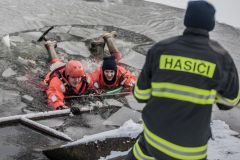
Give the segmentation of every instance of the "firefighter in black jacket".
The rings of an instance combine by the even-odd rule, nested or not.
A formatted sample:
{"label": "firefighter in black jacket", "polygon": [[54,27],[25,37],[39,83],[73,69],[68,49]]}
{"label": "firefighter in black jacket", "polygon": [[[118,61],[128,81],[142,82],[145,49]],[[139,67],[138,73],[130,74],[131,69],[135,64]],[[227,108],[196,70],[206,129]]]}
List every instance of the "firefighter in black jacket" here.
{"label": "firefighter in black jacket", "polygon": [[182,36],[174,37],[160,42],[154,45],[148,52],[145,63],[134,90],[134,96],[141,102],[147,102],[147,103],[142,113],[142,117],[144,122],[144,131],[128,155],[127,159],[152,160],[156,159],[161,160],[174,160],[178,159],[185,160],[199,160],[206,159],[207,155],[207,144],[211,134],[210,126],[212,106],[215,102],[219,108],[223,110],[230,109],[239,102],[239,83],[237,70],[231,57],[225,49],[220,46],[217,42],[209,39],[209,31],[213,30],[215,25],[215,10],[213,6],[205,1],[190,1],[187,8],[184,21],[186,28]]}

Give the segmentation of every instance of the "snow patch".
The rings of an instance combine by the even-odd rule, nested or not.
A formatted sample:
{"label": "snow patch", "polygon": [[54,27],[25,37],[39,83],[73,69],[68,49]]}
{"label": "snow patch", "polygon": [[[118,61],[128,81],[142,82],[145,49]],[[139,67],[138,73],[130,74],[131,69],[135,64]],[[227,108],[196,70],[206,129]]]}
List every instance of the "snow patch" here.
{"label": "snow patch", "polygon": [[127,154],[129,154],[127,153],[131,150],[129,148],[129,150],[124,152],[116,151],[111,151],[110,155],[109,155],[105,157],[100,157],[99,160],[106,160],[110,159],[115,158],[118,156],[125,156]]}
{"label": "snow patch", "polygon": [[134,122],[131,120],[127,121],[120,127],[120,128],[104,132],[92,135],[86,136],[83,137],[83,138],[71,143],[65,144],[67,145],[63,145],[60,147],[65,147],[72,146],[80,144],[87,143],[95,141],[103,141],[108,138],[124,137],[128,137],[135,138],[143,131],[143,126]]}
{"label": "snow patch", "polygon": [[223,121],[219,120],[214,120],[211,126],[213,131],[213,136],[214,140],[210,140],[209,142],[208,155],[208,159],[211,160],[239,160],[240,158],[240,139],[234,136],[240,135],[237,132],[230,130],[229,126]]}

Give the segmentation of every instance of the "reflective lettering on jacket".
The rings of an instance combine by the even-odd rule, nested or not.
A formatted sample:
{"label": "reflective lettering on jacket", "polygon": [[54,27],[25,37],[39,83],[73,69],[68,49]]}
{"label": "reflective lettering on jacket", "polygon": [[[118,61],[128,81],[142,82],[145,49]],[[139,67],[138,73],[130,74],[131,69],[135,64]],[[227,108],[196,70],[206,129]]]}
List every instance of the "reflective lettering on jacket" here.
{"label": "reflective lettering on jacket", "polygon": [[214,74],[216,66],[216,64],[203,60],[196,59],[179,56],[169,55],[161,55],[160,58],[160,69],[171,70],[186,72],[197,74],[208,77],[208,78],[212,78]]}

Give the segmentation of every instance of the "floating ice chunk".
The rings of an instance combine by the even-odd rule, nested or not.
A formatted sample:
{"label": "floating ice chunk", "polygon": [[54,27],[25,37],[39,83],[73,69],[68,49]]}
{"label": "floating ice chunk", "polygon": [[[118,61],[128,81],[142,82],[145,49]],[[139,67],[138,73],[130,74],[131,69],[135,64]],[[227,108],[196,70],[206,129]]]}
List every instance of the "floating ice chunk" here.
{"label": "floating ice chunk", "polygon": [[129,120],[125,122],[120,128],[104,132],[99,133],[97,134],[85,136],[81,139],[78,140],[74,142],[69,143],[65,145],[60,146],[62,147],[65,147],[72,146],[85,143],[92,142],[99,140],[99,141],[103,141],[108,138],[126,137],[136,138],[143,130],[143,126],[132,121],[133,120]]}
{"label": "floating ice chunk", "polygon": [[27,81],[29,79],[25,76],[20,76],[15,78],[17,79],[15,80],[20,81]]}
{"label": "floating ice chunk", "polygon": [[106,120],[105,120],[103,124],[106,125],[120,126],[124,124],[124,122],[125,122],[131,119],[132,120],[137,123],[141,121],[141,113],[140,113],[137,111],[132,110],[126,107],[122,107],[124,108],[119,109],[117,112],[112,115]]}
{"label": "floating ice chunk", "polygon": [[3,91],[0,87],[0,105],[5,104],[10,102],[13,103],[17,104],[18,103],[21,101],[20,98],[19,92],[18,91],[4,90]]}
{"label": "floating ice chunk", "polygon": [[120,63],[127,64],[125,65],[131,66],[137,69],[142,69],[143,66],[145,61],[145,56],[134,51],[132,49],[131,52],[123,57],[120,61]]}
{"label": "floating ice chunk", "polygon": [[127,101],[130,107],[135,110],[142,111],[142,110],[146,104],[147,103],[138,103],[137,100],[132,96],[134,95],[129,95],[127,96],[126,97]]}
{"label": "floating ice chunk", "polygon": [[36,41],[41,37],[43,33],[41,32],[28,32],[26,33],[20,33],[19,36],[21,36],[24,40],[25,42],[25,40],[30,42],[35,41]]}
{"label": "floating ice chunk", "polygon": [[105,99],[104,102],[105,105],[114,106],[116,106],[120,107],[124,106],[122,103],[114,99]]}
{"label": "floating ice chunk", "polygon": [[28,95],[23,95],[22,97],[22,101],[26,103],[31,103],[32,102],[34,98]]}
{"label": "floating ice chunk", "polygon": [[2,42],[6,47],[10,48],[10,39],[8,34],[6,35],[2,38]]}
{"label": "floating ice chunk", "polygon": [[24,42],[24,39],[22,37],[18,36],[10,36],[10,41],[13,42],[20,42],[20,43]]}
{"label": "floating ice chunk", "polygon": [[90,52],[87,47],[86,47],[84,43],[80,42],[60,42],[59,44],[58,42],[58,47],[64,49],[68,54],[73,55],[78,55],[88,58],[90,56]]}
{"label": "floating ice chunk", "polygon": [[3,77],[7,78],[17,74],[15,71],[10,68],[6,69],[2,74],[2,78]]}
{"label": "floating ice chunk", "polygon": [[86,28],[72,27],[69,33],[69,34],[81,37],[87,39],[93,39],[98,37],[104,33],[104,31],[100,30]]}

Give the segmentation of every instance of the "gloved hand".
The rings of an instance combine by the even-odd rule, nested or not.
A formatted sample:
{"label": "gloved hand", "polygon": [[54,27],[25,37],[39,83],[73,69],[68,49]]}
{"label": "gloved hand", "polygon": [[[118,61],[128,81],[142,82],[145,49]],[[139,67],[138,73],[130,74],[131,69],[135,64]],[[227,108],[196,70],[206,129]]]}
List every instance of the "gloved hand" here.
{"label": "gloved hand", "polygon": [[65,105],[61,106],[60,106],[55,109],[58,110],[68,109],[69,107]]}
{"label": "gloved hand", "polygon": [[109,38],[113,38],[117,37],[117,32],[116,31],[112,31],[112,32],[109,33],[109,32],[104,33],[102,36],[104,40],[107,40]]}
{"label": "gloved hand", "polygon": [[71,107],[70,110],[74,115],[80,115],[82,113],[80,109],[81,108],[75,107]]}
{"label": "gloved hand", "polygon": [[57,46],[57,42],[55,41],[49,40],[45,42],[45,46],[47,50],[51,48],[52,46],[52,48],[56,48]]}
{"label": "gloved hand", "polygon": [[100,95],[104,93],[104,90],[102,89],[96,89],[95,92],[96,95]]}

